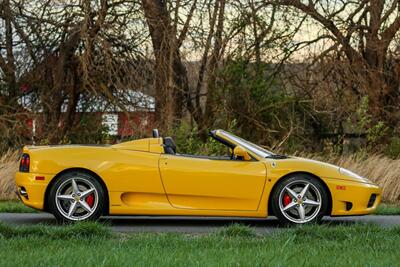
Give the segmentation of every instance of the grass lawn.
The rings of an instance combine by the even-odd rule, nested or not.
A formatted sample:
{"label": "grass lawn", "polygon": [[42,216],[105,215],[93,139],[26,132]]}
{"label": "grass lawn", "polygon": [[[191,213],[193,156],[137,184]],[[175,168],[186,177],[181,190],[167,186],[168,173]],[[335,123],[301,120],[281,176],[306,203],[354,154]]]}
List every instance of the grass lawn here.
{"label": "grass lawn", "polygon": [[400,215],[400,205],[388,204],[383,204],[383,203],[379,205],[375,213],[375,214],[380,215]]}
{"label": "grass lawn", "polygon": [[35,213],[40,212],[36,210],[28,207],[24,205],[21,201],[8,201],[4,200],[6,201],[0,201],[0,213]]}
{"label": "grass lawn", "polygon": [[400,243],[400,227],[383,229],[373,225],[349,225],[331,226],[327,225],[298,227],[282,230],[275,233],[261,236],[254,234],[250,228],[238,225],[234,225],[213,234],[201,235],[173,234],[120,234],[112,233],[108,227],[93,223],[86,223],[77,225],[61,226],[47,226],[11,227],[0,223],[0,266],[141,266],[269,266],[387,266],[396,265],[400,259],[400,255],[396,249]]}

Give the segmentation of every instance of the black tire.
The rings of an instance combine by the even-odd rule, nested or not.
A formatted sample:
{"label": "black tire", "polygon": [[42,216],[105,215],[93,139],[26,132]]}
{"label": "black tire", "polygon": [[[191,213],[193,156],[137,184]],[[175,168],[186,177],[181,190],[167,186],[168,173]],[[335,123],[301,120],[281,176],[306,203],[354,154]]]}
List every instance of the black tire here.
{"label": "black tire", "polygon": [[[306,174],[292,174],[280,181],[273,191],[270,198],[270,206],[274,215],[278,218],[279,222],[285,225],[310,224],[315,223],[319,223],[322,217],[328,213],[329,203],[329,198],[328,193],[323,184],[318,179]],[[288,192],[286,187],[294,187],[292,191],[296,193],[297,197],[300,197],[302,183],[306,184],[309,183],[310,192],[306,193],[306,198],[298,198],[294,199]],[[302,205],[305,216],[310,215],[308,219],[301,220],[300,215],[301,212],[298,210],[300,205]],[[306,204],[306,201],[313,201],[321,204],[318,206],[310,205]],[[285,194],[290,196],[290,202],[288,204],[284,203]],[[285,204],[289,207],[289,205],[295,205],[285,212],[281,210],[286,208]],[[306,199],[308,195],[309,199]],[[303,203],[305,204],[297,204],[299,203]],[[317,190],[319,192],[318,196]]]}
{"label": "black tire", "polygon": [[[97,179],[91,175],[87,173],[79,171],[72,171],[63,174],[56,178],[57,179],[51,186],[48,197],[47,202],[50,212],[54,215],[58,222],[63,223],[69,223],[81,221],[91,221],[96,220],[102,215],[106,198],[106,195],[103,188]],[[72,180],[76,180],[78,188],[84,188],[85,184],[91,185],[95,190],[93,196],[97,198],[96,205],[92,207],[91,212],[86,211],[81,207],[77,203],[77,213],[81,208],[82,212],[87,212],[87,215],[81,216],[82,220],[77,216],[74,218],[70,218],[65,213],[69,203],[70,206],[72,202],[76,202],[80,203],[79,201],[71,200],[65,200],[61,203],[56,201],[56,195],[61,186],[66,187],[68,182]],[[86,198],[85,201],[86,204]]]}

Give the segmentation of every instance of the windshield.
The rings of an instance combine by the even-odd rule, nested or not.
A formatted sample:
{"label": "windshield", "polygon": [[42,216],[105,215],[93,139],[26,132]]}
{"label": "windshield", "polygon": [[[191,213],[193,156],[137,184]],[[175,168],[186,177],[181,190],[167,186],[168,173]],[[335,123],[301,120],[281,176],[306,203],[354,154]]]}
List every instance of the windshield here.
{"label": "windshield", "polygon": [[228,132],[221,130],[220,129],[220,133],[224,136],[238,144],[246,149],[250,150],[250,151],[259,156],[265,158],[271,157],[271,156],[275,155],[275,154],[259,146],[241,138]]}

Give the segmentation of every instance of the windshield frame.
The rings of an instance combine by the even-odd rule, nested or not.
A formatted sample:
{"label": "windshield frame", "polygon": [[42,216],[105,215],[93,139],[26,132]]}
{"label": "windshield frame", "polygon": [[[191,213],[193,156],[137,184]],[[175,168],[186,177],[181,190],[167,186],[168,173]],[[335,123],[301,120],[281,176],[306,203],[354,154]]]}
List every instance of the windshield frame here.
{"label": "windshield frame", "polygon": [[274,153],[263,148],[253,143],[235,135],[226,131],[222,130],[217,130],[215,135],[220,135],[222,138],[227,139],[237,145],[241,146],[247,150],[261,158],[269,158],[275,155]]}

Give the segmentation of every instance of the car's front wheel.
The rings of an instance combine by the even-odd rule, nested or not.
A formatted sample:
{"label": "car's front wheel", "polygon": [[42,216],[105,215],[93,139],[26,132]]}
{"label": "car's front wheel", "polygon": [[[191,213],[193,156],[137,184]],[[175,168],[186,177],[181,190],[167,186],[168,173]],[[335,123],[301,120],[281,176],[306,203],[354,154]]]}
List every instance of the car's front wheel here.
{"label": "car's front wheel", "polygon": [[105,194],[103,189],[98,180],[86,173],[80,172],[68,172],[70,173],[65,173],[58,177],[54,184],[52,186],[49,193],[48,202],[49,208],[58,221],[65,222],[70,222],[92,220],[98,219],[103,211],[104,199]]}
{"label": "car's front wheel", "polygon": [[282,222],[286,224],[301,224],[317,222],[326,214],[328,208],[329,200],[328,193],[320,181],[313,177],[305,174],[295,174],[286,178],[279,183],[273,192],[271,198],[271,206],[273,214]]}

